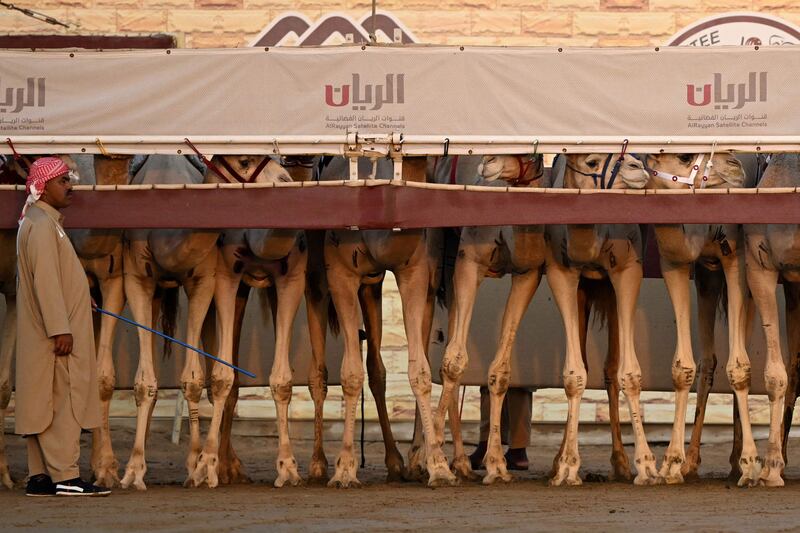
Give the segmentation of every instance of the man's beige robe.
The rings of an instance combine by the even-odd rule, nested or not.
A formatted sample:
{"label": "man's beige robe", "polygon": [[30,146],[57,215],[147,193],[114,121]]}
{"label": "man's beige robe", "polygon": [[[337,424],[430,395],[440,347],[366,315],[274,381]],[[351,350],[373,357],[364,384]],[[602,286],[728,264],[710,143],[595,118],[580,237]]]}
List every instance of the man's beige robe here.
{"label": "man's beige robe", "polygon": [[73,352],[68,356],[71,403],[75,419],[85,430],[101,426],[101,414],[97,379],[96,356],[93,332],[91,302],[86,275],[74,249],[61,224],[63,218],[56,209],[41,200],[28,209],[19,229],[17,240],[18,264],[16,389],[15,402],[15,431],[19,434],[39,434],[50,426],[55,408],[53,401],[53,385],[55,360],[53,335],[71,334],[73,338]]}

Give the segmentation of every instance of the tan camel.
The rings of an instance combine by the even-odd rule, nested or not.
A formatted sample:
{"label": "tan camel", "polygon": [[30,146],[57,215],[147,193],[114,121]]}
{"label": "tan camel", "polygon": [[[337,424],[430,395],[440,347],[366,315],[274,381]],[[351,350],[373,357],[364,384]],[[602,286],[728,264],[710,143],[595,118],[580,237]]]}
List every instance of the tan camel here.
{"label": "tan camel", "polygon": [[[661,270],[674,308],[677,330],[677,342],[672,365],[672,378],[676,393],[676,407],[671,441],[658,474],[668,483],[683,483],[683,472],[695,472],[699,463],[699,437],[715,364],[713,353],[713,329],[719,295],[712,288],[723,289],[720,283],[706,283],[707,291],[698,285],[699,315],[703,348],[702,375],[698,385],[698,416],[690,448],[689,465],[684,450],[685,420],[689,390],[695,378],[696,367],[691,347],[689,280],[692,265],[699,262],[702,269],[723,272],[727,289],[727,307],[729,338],[729,355],[727,373],[737,401],[743,432],[743,445],[739,462],[742,472],[737,484],[751,486],[757,483],[761,468],[749,421],[748,401],[750,366],[745,339],[745,300],[746,294],[743,239],[739,225],[689,224],[655,225],[655,232],[661,259]],[[712,154],[653,154],[646,157],[650,179],[647,187],[657,189],[724,188],[742,188],[745,176],[742,164],[730,153]],[[698,268],[700,284],[710,276]]]}
{"label": "tan camel", "polygon": [[[152,328],[162,290],[183,286],[189,301],[185,342],[197,347],[204,318],[215,291],[215,275],[218,257],[217,242],[219,231],[157,229],[159,230],[127,230],[123,244],[124,280],[125,293],[135,321]],[[134,394],[137,405],[137,424],[134,446],[121,483],[122,488],[133,486],[140,490],[145,490],[144,476],[146,472],[145,443],[158,389],[154,368],[152,335],[147,331],[138,329],[140,357],[134,384]],[[208,469],[216,473],[215,456],[209,454],[199,460],[200,453],[199,402],[205,382],[204,366],[197,353],[187,349],[181,379],[182,390],[189,404],[190,434],[190,449],[186,464],[188,472],[187,485],[207,476]],[[204,175],[184,157],[164,156],[148,156],[135,175],[133,183],[200,183],[204,181]],[[222,400],[217,404],[212,425],[218,427],[225,396],[231,388],[225,386],[223,380],[218,388]],[[173,293],[165,300],[170,304],[165,309],[169,324],[173,323],[177,299]],[[225,372],[214,369],[214,379],[225,378]],[[208,475],[211,485],[214,480]]]}
{"label": "tan camel", "polygon": [[[491,483],[498,479],[510,480],[511,476],[507,473],[500,440],[500,411],[507,388],[511,351],[520,321],[540,281],[545,259],[544,225],[531,226],[501,226],[469,227],[461,229],[453,281],[454,300],[449,304],[448,341],[441,367],[443,388],[436,414],[439,439],[443,440],[445,414],[449,411],[451,424],[459,422],[457,412],[454,417],[452,407],[461,378],[468,364],[467,341],[473,308],[479,285],[485,277],[501,277],[507,274],[512,274],[512,286],[503,317],[499,347],[489,371],[491,400],[490,432],[487,453],[484,460],[487,470],[484,483]],[[459,173],[451,171],[451,181],[457,183],[465,179],[474,182],[477,175],[487,182],[520,187],[546,187],[542,157],[501,155],[466,161],[462,168],[472,169],[472,176],[459,179]],[[453,431],[455,452],[453,467],[460,478],[473,478],[470,462],[463,451],[459,431]],[[501,373],[501,383],[491,383]],[[448,165],[444,164],[439,167],[446,173]],[[455,162],[450,160],[450,169],[454,168]]]}
{"label": "tan camel", "polygon": [[[767,361],[765,367],[765,382],[770,404],[770,426],[767,450],[758,481],[767,486],[784,486],[782,475],[785,464],[785,451],[782,439],[786,439],[797,394],[800,345],[800,269],[800,244],[798,224],[746,224],[744,228],[746,247],[746,257],[747,281],[756,307],[760,314],[767,347]],[[757,188],[800,187],[800,154],[774,154]],[[786,298],[786,317],[788,342],[791,355],[790,368],[792,376],[787,376],[781,347],[776,289],[779,278],[783,281]]]}
{"label": "tan camel", "polygon": [[[325,264],[328,284],[344,337],[345,351],[340,375],[345,399],[345,419],[343,445],[336,462],[336,472],[327,485],[338,487],[360,486],[357,476],[358,467],[353,450],[353,436],[357,403],[363,384],[363,370],[358,333],[359,321],[359,287],[380,282],[388,269],[396,276],[401,297],[409,354],[409,379],[416,398],[426,443],[425,457],[430,486],[451,485],[457,481],[448,466],[435,432],[430,397],[432,382],[426,351],[426,340],[432,324],[434,291],[439,249],[438,232],[430,230],[411,230],[399,232],[388,230],[329,230],[326,235],[324,245]],[[409,181],[425,181],[426,160],[410,158],[403,162],[403,178]],[[363,159],[359,162],[359,176],[392,176],[392,170],[387,160],[374,161],[374,165]],[[347,174],[347,161],[336,158],[322,175],[331,179],[343,179]]]}
{"label": "tan camel", "polygon": [[[614,301],[596,303],[610,307],[616,306],[619,358],[616,381],[628,401],[635,443],[636,485],[653,484],[658,480],[655,459],[647,443],[640,414],[641,371],[634,349],[633,318],[642,278],[642,262],[643,244],[640,227],[635,225],[548,225],[546,235],[548,241],[546,269],[547,279],[563,320],[566,336],[566,359],[563,375],[568,404],[568,417],[561,449],[555,459],[550,484],[555,485],[578,485],[582,483],[579,476],[578,427],[580,401],[585,388],[587,372],[581,350],[579,286],[581,276],[597,279],[607,277],[613,287]],[[597,188],[643,188],[648,180],[641,162],[629,155],[611,154],[566,155],[564,188],[592,189]],[[507,369],[498,369],[492,381],[496,389],[507,376]]]}
{"label": "tan camel", "polygon": [[[292,393],[292,371],[289,357],[292,324],[305,289],[307,256],[307,245],[304,232],[300,230],[247,229],[223,231],[220,241],[220,253],[216,271],[215,305],[219,343],[219,357],[228,361],[238,361],[238,340],[249,289],[243,290],[241,286],[275,289],[270,301],[275,330],[275,356],[269,380],[271,392],[276,405],[279,445],[276,463],[278,474],[274,486],[298,485],[301,481],[289,439],[288,408]],[[192,479],[197,486],[207,478],[209,486],[217,485],[216,474],[212,467],[219,455],[219,476],[223,482],[247,481],[246,475],[231,445],[230,433],[238,392],[238,381],[227,367],[215,365],[208,397],[214,400],[214,415],[205,446],[197,464],[207,464],[206,470],[196,470]],[[313,165],[302,159],[289,159],[288,172],[275,161],[270,161],[260,170],[264,158],[259,156],[224,156],[211,159],[227,181],[272,182],[305,181],[313,176]],[[220,441],[216,437],[219,431],[218,410],[223,428]]]}

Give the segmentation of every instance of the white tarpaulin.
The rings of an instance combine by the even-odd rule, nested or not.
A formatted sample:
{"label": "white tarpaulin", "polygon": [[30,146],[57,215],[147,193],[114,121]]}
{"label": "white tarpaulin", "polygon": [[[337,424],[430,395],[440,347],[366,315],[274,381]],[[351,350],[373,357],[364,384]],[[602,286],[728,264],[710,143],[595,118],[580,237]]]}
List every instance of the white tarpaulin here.
{"label": "white tarpaulin", "polygon": [[793,48],[726,47],[716,48],[553,49],[484,47],[350,46],[343,47],[109,52],[0,52],[0,135],[11,138],[20,151],[97,151],[96,138],[115,151],[129,152],[185,150],[184,136],[214,152],[337,152],[345,150],[346,131],[363,137],[403,133],[403,150],[409,153],[440,152],[445,138],[450,139],[450,153],[494,146],[501,151],[516,143],[523,152],[539,139],[542,150],[568,146],[571,152],[618,146],[624,138],[631,139],[630,150],[679,149],[682,142],[740,148],[800,149],[800,123],[792,112],[800,98],[800,87],[793,78],[800,69],[800,51]]}

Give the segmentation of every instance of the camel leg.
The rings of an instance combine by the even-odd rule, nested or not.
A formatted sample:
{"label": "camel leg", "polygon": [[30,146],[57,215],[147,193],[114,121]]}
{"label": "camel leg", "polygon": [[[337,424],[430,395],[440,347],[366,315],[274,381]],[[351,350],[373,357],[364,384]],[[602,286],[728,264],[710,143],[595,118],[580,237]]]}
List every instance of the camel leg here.
{"label": "camel leg", "polygon": [[785,462],[786,460],[788,439],[792,423],[794,409],[800,385],[800,284],[784,281],[783,285],[786,305],[787,343],[790,356],[790,362],[788,370],[789,379],[785,401],[784,415],[782,433],[782,451]]}
{"label": "camel leg", "polygon": [[11,393],[11,387],[10,370],[16,342],[16,322],[17,318],[16,301],[16,296],[12,294],[6,294],[6,313],[4,318],[0,348],[0,484],[9,489],[13,489],[13,481],[10,475],[5,452],[4,430],[5,426],[5,412],[10,401]]}
{"label": "camel leg", "polygon": [[658,479],[655,458],[650,449],[644,432],[639,399],[641,390],[641,370],[635,353],[633,324],[636,305],[642,278],[641,263],[631,262],[627,267],[610,271],[609,275],[615,290],[619,323],[620,354],[621,360],[617,378],[621,388],[628,401],[635,444],[634,461],[637,475],[634,479],[635,485],[654,484]]}
{"label": "camel leg", "polygon": [[[782,472],[784,465],[781,442],[781,426],[788,378],[782,357],[779,330],[779,319],[776,295],[778,272],[774,270],[768,270],[756,262],[759,260],[748,257],[747,272],[747,282],[762,320],[762,327],[766,338],[767,352],[767,361],[765,367],[765,381],[770,404],[770,427],[767,454],[763,461],[763,469],[755,448],[750,425],[747,399],[750,377],[750,364],[743,346],[736,346],[738,351],[731,350],[731,355],[727,367],[728,376],[739,404],[743,436],[743,447],[740,463],[742,474],[738,484],[742,486],[750,486],[761,483],[771,486],[783,486]],[[740,327],[744,331],[744,321],[733,322],[734,306],[729,297],[729,328]],[[732,280],[728,278],[729,293]],[[742,318],[740,313],[735,319]]]}
{"label": "camel leg", "polygon": [[330,299],[324,267],[324,231],[306,231],[308,250],[307,280],[305,293],[307,317],[312,355],[310,367],[308,388],[314,404],[314,442],[312,456],[309,466],[309,481],[323,483],[328,480],[328,464],[323,445],[324,404],[327,393],[327,370],[325,356]]}
{"label": "camel leg", "polygon": [[[147,490],[143,479],[147,469],[145,455],[145,446],[149,431],[149,422],[158,396],[158,387],[154,369],[152,334],[142,329],[137,329],[140,355],[134,383],[134,396],[137,407],[137,419],[134,445],[122,479],[120,483],[122,488],[128,488],[132,485],[138,490]],[[153,321],[152,303],[155,291],[155,280],[151,277],[133,272],[136,262],[136,252],[126,248],[124,259],[126,265],[131,265],[130,272],[126,271],[123,276],[126,296],[135,321],[145,326],[152,327]]]}
{"label": "camel leg", "polygon": [[[714,339],[715,320],[722,287],[723,275],[718,272],[711,272],[701,266],[695,265],[695,283],[698,306],[698,332],[701,348],[701,360],[697,388],[697,397],[693,429],[685,460],[680,472],[685,479],[694,478],[698,476],[698,468],[701,463],[700,448],[705,415],[709,394],[712,387],[717,363]],[[738,455],[736,461],[738,463]]]}
{"label": "camel leg", "polygon": [[297,462],[293,454],[289,434],[289,405],[292,394],[292,370],[290,362],[290,345],[293,323],[305,290],[307,259],[307,254],[294,247],[289,257],[289,264],[286,275],[276,277],[275,282],[277,297],[277,311],[275,315],[275,356],[269,379],[270,388],[276,408],[279,439],[276,463],[277,477],[274,483],[275,488],[287,485],[296,486],[303,483],[297,469]]}
{"label": "camel leg", "polygon": [[619,371],[620,359],[619,324],[615,302],[607,318],[608,338],[608,351],[605,362],[604,369],[605,384],[609,403],[609,421],[612,440],[612,453],[610,462],[612,467],[612,479],[629,481],[633,478],[628,457],[622,442],[620,418],[619,413],[619,384],[617,377]]}
{"label": "camel leg", "polygon": [[689,264],[674,264],[662,259],[661,264],[663,277],[666,284],[673,307],[676,322],[677,340],[671,367],[672,380],[675,393],[675,412],[670,443],[667,449],[658,476],[668,484],[684,483],[681,469],[685,459],[684,443],[685,433],[685,422],[689,391],[693,383],[696,370],[691,343],[691,322],[689,284]]}
{"label": "camel leg", "polygon": [[[457,392],[461,378],[468,364],[467,341],[477,290],[486,273],[486,267],[473,259],[473,254],[480,254],[480,250],[472,242],[469,247],[462,249],[456,261],[453,279],[453,289],[454,297],[450,305],[449,318],[449,338],[443,358],[441,368],[442,390],[437,409],[435,425],[439,442],[444,442],[445,414],[450,410],[451,430],[457,410],[450,409],[452,405],[457,405]],[[453,436],[454,443],[461,448],[456,451],[453,464],[459,476],[468,479],[474,479],[475,475],[472,471],[460,438],[460,419],[457,423],[459,437]]]}
{"label": "camel leg", "polygon": [[580,403],[586,385],[587,371],[581,356],[578,305],[577,295],[579,278],[579,271],[559,265],[553,261],[548,261],[547,270],[547,279],[562,318],[566,339],[566,355],[563,373],[564,387],[568,402],[568,411],[567,420],[560,450],[556,457],[549,482],[550,486],[571,485],[581,485],[582,481],[579,475],[581,461],[578,448],[578,428]]}
{"label": "camel leg", "polygon": [[[203,323],[213,297],[216,309],[218,348],[217,358],[228,363],[232,362],[233,339],[236,296],[241,276],[227,269],[222,254],[215,249],[209,254],[211,258],[203,263],[206,268],[195,277],[184,282],[189,302],[187,333],[187,343],[195,347],[199,341]],[[215,488],[219,482],[218,470],[219,462],[220,428],[227,399],[233,385],[233,370],[225,365],[214,363],[211,372],[209,399],[213,407],[212,416],[205,442],[199,455],[194,459],[193,455],[199,444],[193,431],[190,446],[190,456],[187,462],[188,476],[185,485],[197,487],[205,483],[211,488]],[[202,365],[198,354],[187,350],[186,363],[181,379],[185,391],[192,391],[187,396],[190,411],[197,409],[199,397],[193,390],[197,383],[195,365]],[[198,385],[204,386],[201,378]],[[207,275],[215,271],[215,276]],[[202,379],[202,369],[199,374]]]}
{"label": "camel leg", "polygon": [[[347,488],[360,486],[357,476],[358,466],[354,453],[354,434],[357,405],[362,391],[364,375],[358,333],[359,325],[359,314],[357,293],[360,285],[360,280],[357,274],[347,270],[338,263],[335,260],[330,261],[328,273],[330,291],[339,319],[344,342],[344,353],[341,370],[341,382],[345,403],[345,416],[342,447],[337,458],[335,473],[328,483],[329,487]],[[329,256],[326,252],[326,263]]]}
{"label": "camel leg", "polygon": [[[758,455],[750,423],[750,413],[747,398],[750,388],[750,363],[745,346],[745,320],[744,305],[745,283],[741,251],[733,257],[724,258],[722,264],[728,286],[728,317],[729,349],[728,362],[725,369],[738,405],[742,428],[742,452],[739,462],[742,474],[738,482],[738,486],[753,486],[759,483],[759,478],[762,473],[762,460]],[[786,391],[786,372],[781,355],[778,320],[778,309],[775,293],[778,276],[777,272],[752,267],[748,257],[747,276],[754,301],[762,317],[764,330],[767,340],[767,362],[764,372],[767,383],[767,392],[770,398],[770,459],[780,461],[779,471],[775,472],[777,479],[771,479],[769,483],[784,484],[780,476],[783,469],[783,460],[780,449],[780,419],[784,412],[777,413],[778,405],[783,405],[783,398]],[[765,472],[770,468],[765,466]]]}
{"label": "camel leg", "polygon": [[374,398],[385,447],[385,464],[387,468],[387,481],[402,481],[404,466],[402,456],[397,448],[390,425],[386,402],[386,371],[380,352],[382,328],[382,318],[381,297],[382,283],[367,285],[362,285],[358,291],[367,338],[367,359],[366,363],[370,390]]}
{"label": "camel leg", "polygon": [[[235,371],[232,389],[228,396],[223,412],[220,441],[219,472],[219,480],[221,484],[250,483],[251,481],[246,472],[232,445],[232,425],[239,396],[240,378],[239,373]],[[236,299],[234,320],[233,347],[232,355],[234,365],[239,365],[239,352],[240,338],[243,320],[250,291],[250,287],[240,283]]]}
{"label": "camel leg", "polygon": [[502,320],[500,340],[496,354],[489,368],[488,383],[490,395],[490,430],[487,446],[487,452],[484,458],[487,474],[483,479],[483,484],[491,484],[497,481],[511,482],[512,477],[507,470],[501,442],[501,413],[510,378],[510,359],[520,322],[539,284],[541,277],[539,268],[522,274],[512,275],[512,284]]}
{"label": "camel leg", "polygon": [[454,485],[458,481],[450,469],[442,449],[442,441],[437,437],[431,404],[431,394],[432,384],[430,366],[428,362],[425,347],[427,339],[423,339],[424,313],[419,313],[425,306],[430,274],[428,265],[418,260],[420,254],[416,254],[411,260],[411,266],[395,272],[402,303],[405,330],[408,343],[408,368],[410,385],[415,396],[425,439],[426,464],[428,475],[428,486]]}
{"label": "camel leg", "polygon": [[[118,470],[119,464],[113,451],[109,421],[109,409],[115,385],[115,372],[113,358],[113,343],[117,320],[107,315],[102,315],[97,353],[98,377],[103,420],[101,427],[93,431],[92,467],[94,472],[96,484],[110,488],[119,484]],[[125,300],[121,253],[117,252],[111,257],[116,257],[114,270],[109,277],[101,277],[99,281],[104,309],[117,314],[122,314]]]}

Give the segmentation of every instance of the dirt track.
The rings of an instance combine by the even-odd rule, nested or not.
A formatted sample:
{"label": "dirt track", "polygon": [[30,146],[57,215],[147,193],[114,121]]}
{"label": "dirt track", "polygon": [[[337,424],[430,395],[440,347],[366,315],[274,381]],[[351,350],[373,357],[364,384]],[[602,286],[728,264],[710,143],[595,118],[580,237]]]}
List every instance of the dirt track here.
{"label": "dirt track", "polygon": [[[25,498],[21,490],[11,492],[0,489],[0,527],[119,530],[181,530],[202,531],[224,529],[333,530],[349,529],[374,530],[462,529],[584,530],[590,528],[600,531],[627,529],[686,531],[800,530],[800,441],[791,442],[787,486],[782,489],[740,489],[727,483],[729,443],[704,445],[701,481],[681,486],[636,487],[619,483],[586,483],[580,488],[547,488],[545,475],[557,447],[551,444],[529,447],[532,469],[507,486],[484,487],[477,484],[465,484],[456,488],[431,490],[414,483],[385,484],[381,443],[367,443],[367,467],[359,472],[365,488],[345,491],[315,487],[273,489],[275,440],[271,438],[238,436],[234,443],[255,484],[214,489],[184,489],[177,484],[185,476],[183,465],[185,439],[179,448],[172,445],[161,424],[151,437],[148,452],[147,492],[116,490],[110,498],[89,500]],[[583,472],[608,473],[609,446],[582,446]],[[7,434],[12,473],[19,480],[25,473],[24,441]],[[131,429],[118,429],[114,435],[118,457],[124,465],[132,439]],[[295,441],[295,453],[304,468],[310,454],[310,441]],[[336,444],[327,443],[328,461],[334,463]],[[652,446],[658,458],[663,454],[664,445]],[[88,453],[84,454],[82,471],[87,474]],[[90,449],[85,438],[84,452]]]}

